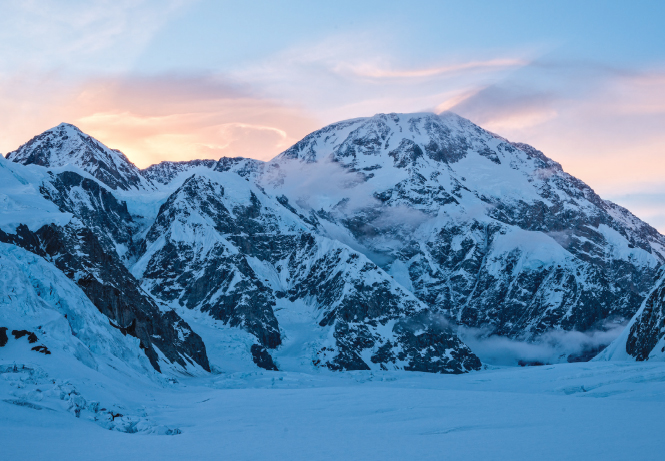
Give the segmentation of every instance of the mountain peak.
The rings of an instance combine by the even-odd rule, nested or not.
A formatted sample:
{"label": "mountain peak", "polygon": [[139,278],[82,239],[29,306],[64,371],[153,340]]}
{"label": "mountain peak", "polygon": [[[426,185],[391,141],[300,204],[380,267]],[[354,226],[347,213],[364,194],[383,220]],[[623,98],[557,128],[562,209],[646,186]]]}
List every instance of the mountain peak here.
{"label": "mountain peak", "polygon": [[437,114],[429,112],[403,114],[399,113],[379,114],[369,117],[352,119],[332,124],[312,133],[278,156],[275,160],[297,159],[309,163],[316,162],[323,159],[329,159],[340,164],[354,169],[373,168],[377,166],[402,168],[431,161],[447,164],[455,163],[475,153],[495,163],[500,163],[500,158],[494,153],[498,144],[505,144],[507,149],[514,150],[514,146],[509,146],[508,141],[481,128],[470,121],[452,112]]}
{"label": "mountain peak", "polygon": [[49,131],[59,129],[74,129],[74,130],[82,133],[82,132],[79,128],[74,125],[70,123],[64,122],[62,122],[50,130],[46,130]]}
{"label": "mountain peak", "polygon": [[16,150],[7,154],[6,158],[14,162],[26,165],[32,164],[50,168],[62,168],[73,167],[78,170],[83,170],[113,189],[129,190],[134,189],[153,189],[151,182],[140,174],[140,170],[120,151],[109,148],[99,141],[83,132],[73,124],[67,123],[60,124],[36,136]]}

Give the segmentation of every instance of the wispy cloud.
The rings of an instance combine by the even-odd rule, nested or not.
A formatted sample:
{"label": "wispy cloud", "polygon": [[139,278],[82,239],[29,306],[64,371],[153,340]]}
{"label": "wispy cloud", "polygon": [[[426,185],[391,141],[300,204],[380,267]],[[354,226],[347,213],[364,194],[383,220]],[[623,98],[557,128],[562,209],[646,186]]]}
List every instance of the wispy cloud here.
{"label": "wispy cloud", "polygon": [[664,230],[661,213],[654,213],[654,207],[639,206],[635,200],[627,201],[624,197],[661,192],[665,173],[665,93],[665,69],[628,70],[584,63],[543,61],[541,60],[519,69],[505,78],[468,95],[452,106],[452,110],[482,126],[512,140],[530,143],[561,163],[568,172],[584,180],[603,196],[630,208],[640,217]]}
{"label": "wispy cloud", "polygon": [[284,50],[269,58],[237,69],[231,73],[237,80],[251,82],[255,88],[259,88],[267,95],[298,102],[328,122],[380,112],[408,112],[430,110],[446,102],[495,83],[516,69],[529,64],[531,52],[519,51],[489,58],[470,57],[465,60],[452,57],[435,61],[408,62],[398,59],[386,50],[385,44],[370,32],[340,34],[321,41]]}
{"label": "wispy cloud", "polygon": [[0,18],[0,37],[1,51],[0,72],[13,72],[17,70],[44,71],[55,70],[66,71],[71,74],[81,70],[101,67],[118,70],[130,68],[157,31],[175,14],[193,0],[122,0],[47,2],[32,0],[7,0],[2,2]]}
{"label": "wispy cloud", "polygon": [[110,146],[121,150],[141,167],[163,160],[178,160],[200,158],[218,159],[222,156],[245,156],[268,160],[319,126],[315,117],[294,105],[290,105],[255,94],[245,85],[240,85],[213,75],[162,75],[158,76],[125,76],[90,79],[75,83],[53,76],[41,81],[28,78],[10,80],[0,91],[0,122],[6,129],[0,132],[0,149],[6,152],[14,149],[34,135],[63,121],[73,123]]}
{"label": "wispy cloud", "polygon": [[345,72],[349,72],[358,76],[379,79],[417,79],[447,75],[457,74],[463,72],[472,72],[501,69],[513,68],[527,65],[528,61],[520,59],[492,59],[485,61],[473,61],[427,68],[415,69],[394,69],[379,67],[375,65],[362,64],[360,65],[346,65],[340,64],[336,70],[341,73]]}

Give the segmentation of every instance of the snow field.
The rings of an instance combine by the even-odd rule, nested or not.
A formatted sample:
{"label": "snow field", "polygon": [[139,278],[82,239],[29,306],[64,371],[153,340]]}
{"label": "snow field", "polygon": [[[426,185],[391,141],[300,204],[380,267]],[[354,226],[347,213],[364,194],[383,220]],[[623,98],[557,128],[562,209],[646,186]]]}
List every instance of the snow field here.
{"label": "snow field", "polygon": [[[131,434],[108,430],[60,410],[40,410],[8,403],[4,394],[0,400],[0,442],[6,459],[256,459],[485,459],[604,459],[608,460],[657,459],[665,446],[662,438],[665,403],[665,364],[613,364],[593,363],[538,367],[493,369],[457,376],[399,372],[293,373],[279,372],[225,373],[203,378],[179,378],[180,383],[166,388],[125,389],[125,399],[145,401],[142,408],[153,426],[178,428],[182,434],[169,436],[143,433]],[[1,390],[5,395],[7,381],[3,378]]]}

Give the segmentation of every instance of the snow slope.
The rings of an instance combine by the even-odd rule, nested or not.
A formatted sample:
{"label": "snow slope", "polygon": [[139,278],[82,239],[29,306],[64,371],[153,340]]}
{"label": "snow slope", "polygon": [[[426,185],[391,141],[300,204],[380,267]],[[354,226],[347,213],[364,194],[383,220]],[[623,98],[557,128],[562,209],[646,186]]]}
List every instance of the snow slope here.
{"label": "snow slope", "polygon": [[[13,458],[180,459],[288,459],[292,460],[381,459],[555,460],[566,459],[641,460],[658,459],[662,453],[665,368],[662,363],[646,364],[587,363],[537,367],[487,370],[465,375],[438,375],[402,372],[323,372],[311,374],[264,372],[213,375],[204,383],[185,378],[163,390],[148,389],[150,398],[143,397],[143,408],[154,424],[181,430],[179,435],[159,436],[113,432],[62,411],[35,410],[0,400],[0,438],[5,456]],[[2,374],[0,393],[12,375]],[[133,399],[142,391],[126,392],[126,399]]]}

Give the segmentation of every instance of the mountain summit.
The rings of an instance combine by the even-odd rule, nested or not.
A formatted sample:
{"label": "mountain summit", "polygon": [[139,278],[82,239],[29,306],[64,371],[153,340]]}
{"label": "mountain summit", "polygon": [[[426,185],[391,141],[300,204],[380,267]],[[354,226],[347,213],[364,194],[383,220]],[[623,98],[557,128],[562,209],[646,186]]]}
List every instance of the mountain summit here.
{"label": "mountain summit", "polygon": [[631,318],[650,288],[658,267],[665,261],[665,237],[626,210],[599,197],[588,185],[564,172],[560,165],[529,145],[510,142],[454,114],[383,114],[336,123],[310,134],[264,167],[258,181],[273,194],[284,194],[299,213],[311,216],[321,234],[337,238],[367,255],[432,309],[454,318],[460,324],[510,336],[532,338],[551,329],[578,330],[601,328],[607,321],[624,322]]}
{"label": "mountain summit", "polygon": [[85,134],[75,126],[67,123],[61,124],[35,137],[14,151],[7,153],[6,158],[12,161],[26,165],[33,164],[51,168],[66,167],[77,167],[89,174],[112,189],[133,190],[146,190],[154,189],[151,183],[142,176],[139,169],[121,152],[107,147],[92,137]]}

